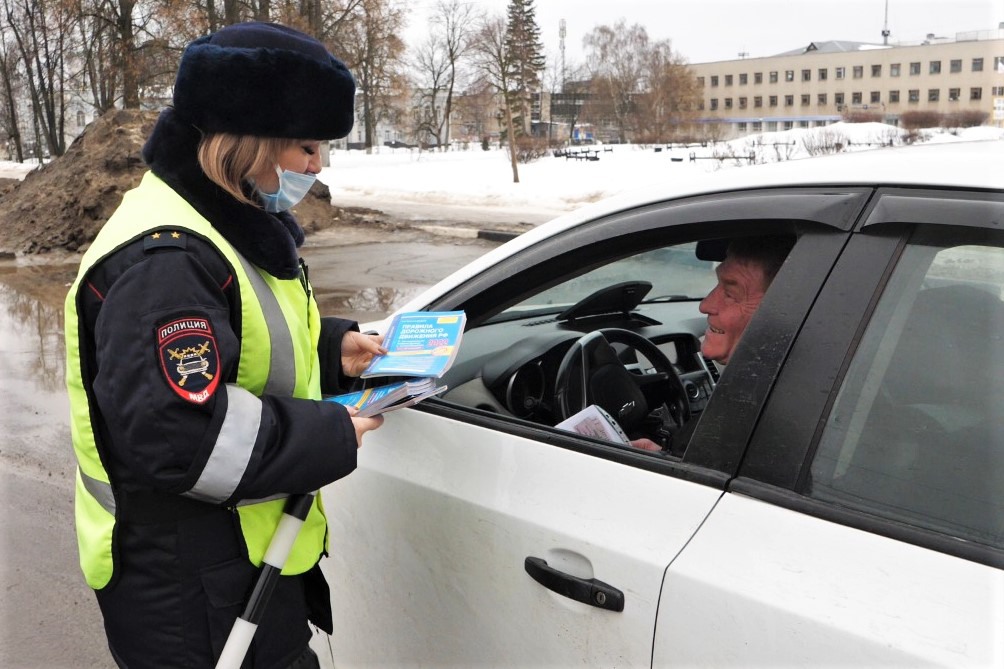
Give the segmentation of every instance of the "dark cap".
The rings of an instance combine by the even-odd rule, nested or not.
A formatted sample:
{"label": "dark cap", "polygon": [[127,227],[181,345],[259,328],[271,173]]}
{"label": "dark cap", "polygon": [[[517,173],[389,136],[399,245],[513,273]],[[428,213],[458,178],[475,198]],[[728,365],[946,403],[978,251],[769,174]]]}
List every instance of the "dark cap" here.
{"label": "dark cap", "polygon": [[240,135],[322,140],[345,137],[353,127],[355,83],[349,70],[317,40],[299,31],[274,23],[248,22],[228,26],[215,33],[195,39],[183,52],[174,88],[174,108],[180,118],[207,133],[223,132]]}

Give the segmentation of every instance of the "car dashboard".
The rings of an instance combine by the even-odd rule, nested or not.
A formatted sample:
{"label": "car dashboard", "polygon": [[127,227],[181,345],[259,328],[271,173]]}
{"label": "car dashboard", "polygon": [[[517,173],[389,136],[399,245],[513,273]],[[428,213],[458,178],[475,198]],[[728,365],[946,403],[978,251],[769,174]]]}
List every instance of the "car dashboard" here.
{"label": "car dashboard", "polygon": [[[707,403],[717,378],[717,369],[701,356],[699,337],[706,327],[706,319],[698,310],[699,299],[642,302],[629,311],[592,314],[575,318],[562,317],[565,312],[555,309],[548,313],[537,311],[525,314],[508,312],[466,332],[456,362],[442,379],[448,388],[441,398],[449,402],[552,426],[562,420],[555,406],[556,381],[562,360],[578,339],[591,332],[612,328],[632,331],[648,339],[666,355],[686,388],[692,414],[699,413]],[[619,356],[631,373],[644,374],[651,371],[647,361],[627,346],[615,345]]]}

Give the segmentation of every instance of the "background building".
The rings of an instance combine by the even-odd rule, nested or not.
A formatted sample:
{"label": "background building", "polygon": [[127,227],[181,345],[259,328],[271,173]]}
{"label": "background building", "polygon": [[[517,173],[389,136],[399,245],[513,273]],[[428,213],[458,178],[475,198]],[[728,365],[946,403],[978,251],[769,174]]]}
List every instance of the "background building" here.
{"label": "background building", "polygon": [[857,112],[875,112],[886,123],[898,125],[902,114],[909,111],[931,111],[943,114],[968,111],[985,113],[988,125],[1004,126],[1004,26],[996,30],[960,33],[953,38],[939,38],[931,35],[921,44],[888,45],[838,41],[809,43],[808,47],[770,57],[691,64],[702,90],[702,99],[699,120],[707,129],[724,138],[754,132],[823,126]]}

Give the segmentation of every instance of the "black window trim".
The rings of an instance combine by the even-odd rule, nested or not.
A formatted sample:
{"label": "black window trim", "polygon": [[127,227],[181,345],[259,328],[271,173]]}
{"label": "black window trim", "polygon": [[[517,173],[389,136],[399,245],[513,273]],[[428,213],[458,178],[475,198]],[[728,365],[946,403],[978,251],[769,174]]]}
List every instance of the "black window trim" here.
{"label": "black window trim", "polygon": [[[630,239],[636,234],[658,230],[664,242],[676,237],[685,238],[689,231],[687,226],[704,225],[709,235],[714,235],[716,224],[724,230],[737,222],[752,220],[776,220],[778,212],[784,212],[788,220],[810,220],[840,230],[851,230],[858,221],[862,202],[873,190],[866,186],[840,187],[795,187],[767,188],[704,194],[649,204],[613,213],[586,224],[574,226],[519,252],[476,277],[458,286],[449,293],[425,308],[432,310],[456,309],[476,298],[494,305],[500,304],[492,295],[505,291],[514,282],[525,281],[523,274],[530,268],[597,244],[604,245],[597,256],[609,256],[608,246],[626,241],[624,256],[645,246]],[[486,316],[474,308],[468,312],[468,327],[475,326]],[[568,246],[567,239],[574,234],[581,240],[574,246]],[[666,215],[675,219],[669,227],[665,223]],[[785,198],[784,207],[777,204],[778,198]],[[528,285],[541,285],[535,281]]]}
{"label": "black window trim", "polygon": [[794,490],[798,486],[829,409],[870,314],[903,246],[904,226],[898,226],[873,236],[854,235],[849,240],[791,347],[784,367],[777,377],[746,452],[739,474],[771,485]]}
{"label": "black window trim", "polygon": [[862,229],[880,225],[896,224],[906,221],[917,224],[944,225],[960,225],[998,230],[1004,222],[1004,191],[994,190],[925,189],[921,191],[904,188],[883,188],[878,191],[875,207],[862,223]]}

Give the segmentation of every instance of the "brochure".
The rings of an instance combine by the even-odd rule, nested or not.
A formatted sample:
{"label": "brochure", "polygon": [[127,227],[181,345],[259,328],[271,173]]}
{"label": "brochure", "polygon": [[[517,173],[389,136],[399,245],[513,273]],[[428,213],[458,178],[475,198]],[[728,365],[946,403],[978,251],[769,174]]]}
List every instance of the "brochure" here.
{"label": "brochure", "polygon": [[437,386],[434,378],[424,378],[412,381],[405,381],[326,398],[326,400],[357,408],[359,417],[367,417],[411,406],[431,396],[443,392],[447,386]]}
{"label": "brochure", "polygon": [[452,366],[458,351],[467,317],[463,311],[443,312],[411,312],[394,315],[385,335],[383,345],[389,352],[384,355],[376,356],[360,377],[365,378],[380,376],[397,376],[440,377]]}
{"label": "brochure", "polygon": [[557,428],[576,432],[585,436],[611,441],[623,444],[629,444],[629,438],[611,415],[597,405],[590,405],[586,408],[558,424]]}

